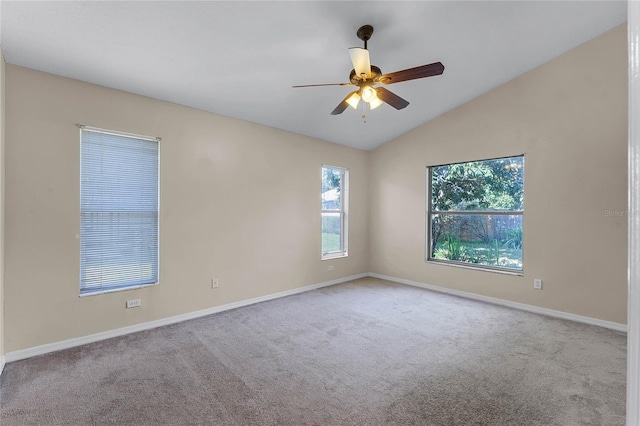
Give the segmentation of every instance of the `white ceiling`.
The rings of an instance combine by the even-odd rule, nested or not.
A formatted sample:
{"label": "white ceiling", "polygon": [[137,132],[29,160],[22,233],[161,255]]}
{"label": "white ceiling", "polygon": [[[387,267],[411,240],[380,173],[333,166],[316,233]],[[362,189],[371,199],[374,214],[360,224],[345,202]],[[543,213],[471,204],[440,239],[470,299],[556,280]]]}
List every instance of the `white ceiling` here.
{"label": "white ceiling", "polygon": [[[626,1],[528,1],[320,2],[119,1],[20,2],[1,1],[1,40],[6,62],[250,121],[362,149],[374,148],[626,21]],[[368,45],[372,62],[386,73],[438,61],[445,65],[444,75],[385,86],[412,103],[400,112],[385,104],[367,114],[366,124],[361,117],[362,111],[349,108],[339,117],[329,114],[352,88],[332,87],[292,89],[291,85],[347,82],[352,67],[347,48],[362,45],[355,32],[363,24],[371,24],[376,29]]]}

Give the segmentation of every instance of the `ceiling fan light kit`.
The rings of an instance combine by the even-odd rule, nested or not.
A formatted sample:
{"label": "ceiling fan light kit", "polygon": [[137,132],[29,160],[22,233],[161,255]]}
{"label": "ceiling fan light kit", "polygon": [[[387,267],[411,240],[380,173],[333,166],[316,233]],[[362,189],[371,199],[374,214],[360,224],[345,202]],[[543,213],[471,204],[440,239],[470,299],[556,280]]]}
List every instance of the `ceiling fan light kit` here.
{"label": "ceiling fan light kit", "polygon": [[358,29],[356,36],[364,42],[364,48],[356,47],[350,48],[349,52],[353,66],[349,78],[350,83],[318,84],[295,86],[293,88],[325,86],[337,85],[342,86],[357,86],[359,89],[348,94],[330,114],[337,115],[342,113],[349,106],[356,109],[361,99],[369,105],[369,109],[373,110],[383,103],[387,103],[398,111],[409,105],[409,102],[383,87],[374,87],[378,84],[386,85],[411,80],[439,75],[444,72],[444,66],[441,62],[437,62],[383,75],[381,69],[370,63],[370,56],[367,47],[368,42],[374,30],[371,25],[364,25]]}
{"label": "ceiling fan light kit", "polygon": [[349,96],[346,102],[352,107],[352,108],[357,109],[357,107],[361,98],[361,97],[358,92],[352,92]]}

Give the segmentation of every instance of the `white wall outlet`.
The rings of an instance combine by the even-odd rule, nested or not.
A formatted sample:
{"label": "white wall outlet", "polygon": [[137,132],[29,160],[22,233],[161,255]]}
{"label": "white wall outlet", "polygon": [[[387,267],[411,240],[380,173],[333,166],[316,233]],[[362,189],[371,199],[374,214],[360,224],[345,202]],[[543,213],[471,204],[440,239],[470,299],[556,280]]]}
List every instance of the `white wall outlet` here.
{"label": "white wall outlet", "polygon": [[219,287],[219,282],[218,278],[212,278],[211,281],[211,288],[214,289]]}
{"label": "white wall outlet", "polygon": [[542,290],[542,279],[534,279],[534,289]]}
{"label": "white wall outlet", "polygon": [[334,270],[334,266],[333,265],[329,265],[328,268],[329,271],[333,271]]}
{"label": "white wall outlet", "polygon": [[141,299],[133,299],[131,300],[127,300],[126,304],[126,308],[128,309],[131,308],[140,307],[141,305]]}

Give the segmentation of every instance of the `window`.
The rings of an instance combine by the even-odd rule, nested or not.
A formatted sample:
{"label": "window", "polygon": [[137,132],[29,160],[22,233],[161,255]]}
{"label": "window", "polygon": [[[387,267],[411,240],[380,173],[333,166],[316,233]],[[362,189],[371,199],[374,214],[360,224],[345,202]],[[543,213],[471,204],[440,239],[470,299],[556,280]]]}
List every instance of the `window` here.
{"label": "window", "polygon": [[427,244],[427,261],[439,262],[521,273],[523,269],[523,234],[522,229],[524,209],[524,156],[512,157],[428,167],[427,216],[428,229]]}
{"label": "window", "polygon": [[348,170],[336,167],[322,166],[322,204],[321,217],[322,225],[322,259],[326,259],[347,256],[348,190]]}
{"label": "window", "polygon": [[154,284],[158,282],[158,244],[159,222],[158,218],[159,156],[159,143],[157,139],[123,134],[85,127],[81,127],[81,177],[80,200],[81,213],[80,230],[80,295],[93,294]]}

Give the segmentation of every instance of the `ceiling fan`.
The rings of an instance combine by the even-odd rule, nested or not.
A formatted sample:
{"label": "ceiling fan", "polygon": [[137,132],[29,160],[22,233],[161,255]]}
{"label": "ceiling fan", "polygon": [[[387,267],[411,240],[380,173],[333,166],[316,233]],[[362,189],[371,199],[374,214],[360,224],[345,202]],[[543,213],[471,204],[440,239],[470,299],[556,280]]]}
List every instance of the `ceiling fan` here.
{"label": "ceiling fan", "polygon": [[375,109],[384,102],[399,110],[408,106],[409,102],[383,87],[374,87],[378,84],[386,85],[416,79],[439,75],[443,74],[444,66],[441,62],[437,62],[412,68],[385,74],[376,65],[371,65],[367,43],[375,29],[370,25],[364,25],[357,30],[357,37],[364,41],[364,48],[354,47],[348,49],[354,67],[349,76],[350,83],[318,84],[291,86],[295,88],[326,86],[357,86],[358,89],[348,94],[330,114],[337,115],[342,113],[349,105],[356,109],[359,103],[360,99],[369,104],[370,109]]}

